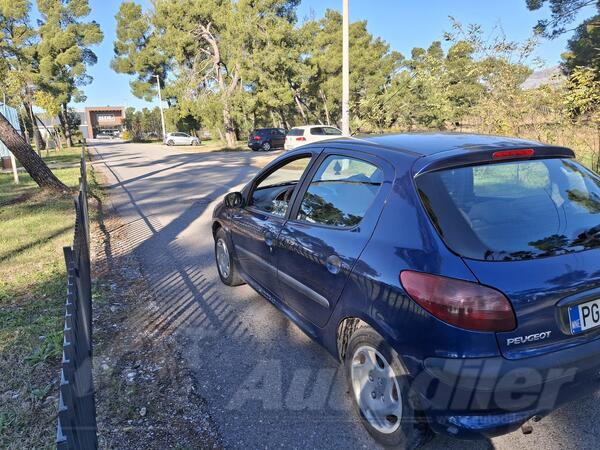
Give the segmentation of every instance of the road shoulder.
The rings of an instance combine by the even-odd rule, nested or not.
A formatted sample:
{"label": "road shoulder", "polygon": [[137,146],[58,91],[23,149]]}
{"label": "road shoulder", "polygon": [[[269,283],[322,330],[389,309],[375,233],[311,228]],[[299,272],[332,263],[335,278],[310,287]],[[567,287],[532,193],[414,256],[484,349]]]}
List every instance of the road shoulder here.
{"label": "road shoulder", "polygon": [[[128,448],[132,449],[169,448],[177,443],[178,448],[221,448],[221,442],[202,398],[197,394],[192,377],[181,355],[181,345],[173,335],[151,336],[145,331],[152,314],[153,296],[133,248],[131,238],[131,225],[123,222],[112,205],[109,191],[91,200],[98,204],[98,213],[92,225],[94,289],[94,365],[99,443],[101,448]],[[93,176],[102,177],[96,168]]]}

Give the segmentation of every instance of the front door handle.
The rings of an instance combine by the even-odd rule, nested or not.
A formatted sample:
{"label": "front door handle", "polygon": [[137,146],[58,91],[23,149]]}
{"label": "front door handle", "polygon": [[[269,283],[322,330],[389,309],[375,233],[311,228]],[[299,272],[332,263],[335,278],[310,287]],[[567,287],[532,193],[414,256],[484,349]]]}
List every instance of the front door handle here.
{"label": "front door handle", "polygon": [[338,256],[334,254],[329,256],[326,261],[326,266],[328,271],[334,275],[339,273],[341,269],[342,265],[342,261],[341,260]]}
{"label": "front door handle", "polygon": [[272,232],[268,231],[266,232],[265,233],[264,238],[265,242],[268,247],[272,247],[275,236]]}

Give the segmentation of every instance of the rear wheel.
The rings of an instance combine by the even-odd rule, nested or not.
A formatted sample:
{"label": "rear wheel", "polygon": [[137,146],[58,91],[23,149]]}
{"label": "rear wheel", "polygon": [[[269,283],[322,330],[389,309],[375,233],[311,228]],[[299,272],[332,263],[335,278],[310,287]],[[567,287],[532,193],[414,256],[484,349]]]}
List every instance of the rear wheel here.
{"label": "rear wheel", "polygon": [[346,373],[354,406],[368,432],[382,445],[407,449],[414,449],[426,442],[431,433],[423,414],[412,408],[414,403],[407,378],[407,372],[396,353],[378,333],[366,324],[357,329],[350,338],[345,356]]}
{"label": "rear wheel", "polygon": [[215,257],[217,268],[221,281],[228,286],[235,286],[244,284],[244,282],[237,272],[237,268],[233,258],[229,241],[226,234],[222,228],[219,228],[215,237]]}
{"label": "rear wheel", "polygon": [[263,151],[270,151],[271,147],[271,144],[268,142],[264,142],[261,147]]}

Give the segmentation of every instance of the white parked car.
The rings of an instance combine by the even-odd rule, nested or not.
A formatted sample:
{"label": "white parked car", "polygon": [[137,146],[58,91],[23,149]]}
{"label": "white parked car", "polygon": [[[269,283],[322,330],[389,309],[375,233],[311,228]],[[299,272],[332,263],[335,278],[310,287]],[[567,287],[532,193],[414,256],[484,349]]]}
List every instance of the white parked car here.
{"label": "white parked car", "polygon": [[307,126],[294,127],[287,133],[284,146],[285,150],[291,150],[299,146],[337,137],[342,135],[342,131],[335,127],[320,125],[311,125]]}
{"label": "white parked car", "polygon": [[167,134],[163,140],[165,144],[169,146],[178,145],[200,145],[200,139],[194,136],[190,136],[189,134],[181,132],[172,132]]}

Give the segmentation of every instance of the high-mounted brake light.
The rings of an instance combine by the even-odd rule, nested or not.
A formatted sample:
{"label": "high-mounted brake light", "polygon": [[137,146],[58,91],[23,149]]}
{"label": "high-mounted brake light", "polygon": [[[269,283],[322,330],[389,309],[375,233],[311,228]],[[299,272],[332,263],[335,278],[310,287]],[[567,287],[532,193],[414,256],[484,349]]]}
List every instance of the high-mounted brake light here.
{"label": "high-mounted brake light", "polygon": [[306,141],[306,138],[304,137],[298,137],[297,136],[296,141]]}
{"label": "high-mounted brake light", "polygon": [[478,331],[493,331],[497,332],[513,330],[516,326],[515,316],[511,304],[503,294],[493,289],[474,283],[420,272],[408,271],[401,271],[400,280],[406,292],[413,300],[430,313],[442,321],[463,329]]}
{"label": "high-mounted brake light", "polygon": [[531,149],[518,149],[498,151],[493,153],[492,156],[493,159],[506,159],[510,158],[529,157],[534,155],[535,151]]}

